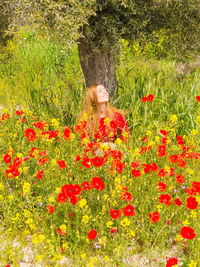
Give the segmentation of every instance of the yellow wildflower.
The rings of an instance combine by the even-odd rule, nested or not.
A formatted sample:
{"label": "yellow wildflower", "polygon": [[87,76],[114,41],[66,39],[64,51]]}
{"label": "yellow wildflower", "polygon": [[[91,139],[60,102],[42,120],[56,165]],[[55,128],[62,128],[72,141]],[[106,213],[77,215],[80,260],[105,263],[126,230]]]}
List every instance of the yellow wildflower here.
{"label": "yellow wildflower", "polygon": [[110,122],[110,119],[109,118],[105,118],[104,120],[104,124],[108,126],[109,126]]}
{"label": "yellow wildflower", "polygon": [[155,136],[155,141],[158,142],[160,141],[160,137],[159,136]]}
{"label": "yellow wildflower", "polygon": [[60,228],[62,232],[66,233],[67,229],[66,225],[64,224],[63,224],[58,228]]}
{"label": "yellow wildflower", "polygon": [[75,137],[75,134],[73,133],[70,134],[70,138],[72,141]]}
{"label": "yellow wildflower", "polygon": [[4,190],[4,186],[1,182],[0,184],[0,191],[3,191]]}
{"label": "yellow wildflower", "polygon": [[59,123],[57,119],[52,119],[51,122],[52,126],[57,127],[55,128],[59,127]]}
{"label": "yellow wildflower", "polygon": [[170,117],[170,119],[169,119],[172,124],[173,122],[173,124],[177,122],[178,119],[176,115],[172,114]]}
{"label": "yellow wildflower", "polygon": [[130,220],[129,222],[128,218],[125,217],[121,222],[120,225],[122,225],[122,227],[126,227],[130,225]]}
{"label": "yellow wildflower", "polygon": [[109,260],[111,259],[107,256],[104,256],[104,260],[107,262],[111,261]]}
{"label": "yellow wildflower", "polygon": [[30,183],[26,183],[26,181],[23,185],[23,190],[24,194],[26,194],[30,192],[30,185],[31,187]]}
{"label": "yellow wildflower", "polygon": [[196,267],[197,265],[197,263],[192,260],[191,261],[187,266],[190,267]]}
{"label": "yellow wildflower", "polygon": [[104,200],[107,200],[108,199],[108,195],[106,194],[103,196]]}
{"label": "yellow wildflower", "polygon": [[155,206],[157,207],[158,212],[160,212],[162,208],[162,206],[160,205]]}
{"label": "yellow wildflower", "polygon": [[152,134],[152,132],[148,130],[147,129],[146,134],[147,136],[151,136]]}
{"label": "yellow wildflower", "polygon": [[84,145],[85,143],[85,145],[89,143],[89,139],[87,138],[83,138],[82,141]]}
{"label": "yellow wildflower", "polygon": [[35,260],[36,262],[43,259],[44,257],[44,255],[40,254],[41,255],[37,255],[35,258]]}
{"label": "yellow wildflower", "polygon": [[14,196],[13,195],[9,195],[8,198],[11,202],[14,198]]}
{"label": "yellow wildflower", "polygon": [[100,238],[99,241],[99,245],[105,245],[106,243],[106,237],[104,236]]}
{"label": "yellow wildflower", "polygon": [[186,219],[187,220],[183,221],[183,225],[188,226],[186,225],[190,225],[190,222]]}
{"label": "yellow wildflower", "polygon": [[84,260],[86,259],[86,254],[84,253],[80,255],[81,259]]}
{"label": "yellow wildflower", "polygon": [[85,199],[81,199],[79,202],[79,207],[82,208],[87,204],[87,201]]}
{"label": "yellow wildflower", "polygon": [[190,218],[191,217],[192,218],[196,218],[197,216],[197,212],[193,210],[191,210]]}
{"label": "yellow wildflower", "polygon": [[50,196],[48,200],[50,201],[48,202],[54,203],[55,202],[55,198],[52,196]]}
{"label": "yellow wildflower", "polygon": [[88,224],[89,218],[90,220],[89,216],[85,215],[83,216],[81,221],[86,224],[87,222]]}
{"label": "yellow wildflower", "polygon": [[193,175],[194,174],[194,170],[190,168],[187,168],[187,171],[189,175]]}
{"label": "yellow wildflower", "polygon": [[112,221],[108,221],[106,224],[107,227],[110,228],[113,226],[113,222]]}
{"label": "yellow wildflower", "polygon": [[58,195],[61,191],[61,188],[56,188],[56,192]]}
{"label": "yellow wildflower", "polygon": [[181,242],[183,239],[183,237],[179,234],[178,234],[175,239],[176,241]]}
{"label": "yellow wildflower", "polygon": [[192,129],[190,133],[191,136],[196,136],[194,135],[198,134],[198,130]]}
{"label": "yellow wildflower", "polygon": [[115,141],[115,144],[120,146],[122,144],[122,140],[119,138],[118,137]]}
{"label": "yellow wildflower", "polygon": [[131,230],[130,229],[129,235],[130,237],[134,237],[135,235],[135,231]]}
{"label": "yellow wildflower", "polygon": [[136,157],[140,156],[140,152],[139,154],[140,150],[139,148],[135,148],[134,151],[134,157]]}

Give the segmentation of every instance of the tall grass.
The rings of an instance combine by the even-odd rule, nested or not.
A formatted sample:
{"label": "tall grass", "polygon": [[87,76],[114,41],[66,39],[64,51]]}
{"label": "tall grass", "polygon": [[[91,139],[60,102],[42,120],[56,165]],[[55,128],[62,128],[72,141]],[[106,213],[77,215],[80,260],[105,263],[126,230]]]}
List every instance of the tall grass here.
{"label": "tall grass", "polygon": [[[82,101],[85,90],[83,76],[79,61],[77,47],[72,50],[62,51],[58,44],[44,36],[31,30],[20,31],[16,39],[10,42],[6,50],[1,57],[0,72],[0,93],[1,99],[0,104],[8,106],[12,99],[17,104],[21,104],[30,108],[34,113],[39,114],[43,113],[47,116],[59,118],[65,122],[74,123],[80,111]],[[184,127],[178,129],[178,134],[186,134],[190,129],[195,128],[194,114],[198,111],[198,104],[195,100],[195,96],[200,94],[199,85],[199,72],[195,71],[186,76],[182,77],[177,76],[175,69],[175,62],[162,60],[158,61],[154,60],[146,60],[136,57],[130,50],[122,48],[117,72],[118,86],[114,98],[110,101],[117,107],[127,111],[126,115],[129,122],[130,129],[136,133],[139,131],[145,132],[148,125],[156,126],[160,122],[166,122],[169,118],[169,114],[176,114],[179,120],[184,120]],[[149,94],[154,94],[155,100],[151,103],[142,103],[141,98]]]}

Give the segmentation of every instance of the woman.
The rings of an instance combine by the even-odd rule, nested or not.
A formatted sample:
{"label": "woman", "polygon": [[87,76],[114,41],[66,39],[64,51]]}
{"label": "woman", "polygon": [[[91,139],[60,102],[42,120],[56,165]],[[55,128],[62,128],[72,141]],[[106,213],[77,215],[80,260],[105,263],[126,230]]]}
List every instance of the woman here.
{"label": "woman", "polygon": [[130,134],[126,120],[121,110],[116,109],[110,106],[108,102],[109,102],[109,95],[107,91],[102,84],[95,84],[88,88],[83,104],[83,110],[79,118],[80,125],[84,125],[85,133],[90,140],[94,142],[113,143],[119,137],[123,142],[127,139]]}

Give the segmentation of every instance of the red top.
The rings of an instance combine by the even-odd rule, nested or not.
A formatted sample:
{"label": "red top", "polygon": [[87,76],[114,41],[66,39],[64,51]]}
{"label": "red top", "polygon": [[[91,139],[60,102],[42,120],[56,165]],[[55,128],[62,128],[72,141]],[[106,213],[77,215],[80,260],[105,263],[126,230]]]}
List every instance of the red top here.
{"label": "red top", "polygon": [[[105,117],[104,117],[100,119],[99,130],[97,134],[95,134],[95,139],[97,139],[101,142],[114,142],[117,137],[123,138],[121,135],[123,131],[127,132],[130,136],[130,131],[129,131],[127,123],[125,118],[121,113],[115,112],[114,116],[115,118],[114,120],[110,121],[109,125],[106,125],[104,121],[105,119]],[[112,131],[113,135],[111,133]]]}

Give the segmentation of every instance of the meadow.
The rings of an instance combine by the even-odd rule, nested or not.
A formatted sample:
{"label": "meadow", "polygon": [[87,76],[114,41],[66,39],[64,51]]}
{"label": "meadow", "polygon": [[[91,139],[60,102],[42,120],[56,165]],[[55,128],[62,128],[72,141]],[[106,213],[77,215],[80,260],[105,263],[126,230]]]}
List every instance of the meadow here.
{"label": "meadow", "polygon": [[[31,30],[21,30],[16,38],[8,43],[7,47],[3,48],[0,57],[0,103],[2,107],[0,121],[0,216],[1,238],[6,241],[1,249],[0,262],[5,266],[18,266],[25,256],[22,248],[30,246],[34,255],[29,260],[32,264],[39,263],[43,266],[65,266],[61,263],[64,256],[69,260],[68,266],[135,266],[134,258],[135,254],[148,260],[147,266],[185,266],[194,267],[200,265],[200,232],[199,225],[200,183],[199,175],[200,143],[200,110],[199,69],[194,69],[184,74],[178,73],[176,62],[171,59],[157,59],[144,56],[136,44],[130,47],[123,40],[120,54],[117,60],[117,74],[118,86],[115,94],[111,99],[111,105],[124,110],[131,133],[130,139],[125,133],[115,141],[116,149],[104,145],[91,143],[84,135],[88,114],[84,114],[81,122],[77,123],[85,90],[84,80],[79,61],[77,47],[62,50],[57,43],[46,36]],[[111,121],[107,120],[111,136],[114,127]],[[13,239],[20,243],[21,247],[11,247]],[[97,147],[101,151],[97,156],[94,151]]]}

